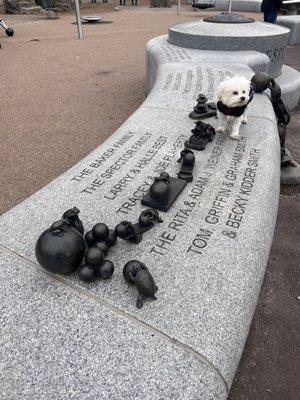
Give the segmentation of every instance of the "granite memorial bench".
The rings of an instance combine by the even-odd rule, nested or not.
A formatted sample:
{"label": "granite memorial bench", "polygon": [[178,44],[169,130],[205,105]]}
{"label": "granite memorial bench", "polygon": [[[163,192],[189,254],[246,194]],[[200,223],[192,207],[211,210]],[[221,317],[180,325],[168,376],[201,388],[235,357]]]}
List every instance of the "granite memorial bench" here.
{"label": "granite memorial bench", "polygon": [[[199,93],[204,93],[211,99],[216,99],[216,87],[226,77],[238,73],[250,78],[255,72],[264,71],[280,75],[282,60],[273,59],[275,42],[261,52],[251,50],[221,52],[176,46],[171,40],[180,41],[179,30],[188,31],[188,25],[171,28],[169,38],[164,36],[153,39],[147,45],[147,79],[149,94],[145,101],[113,135],[79,163],[0,218],[1,283],[2,349],[0,363],[5,373],[0,387],[4,399],[41,400],[52,398],[131,399],[226,400],[242,353],[258,298],[267,262],[276,220],[280,179],[280,153],[276,120],[267,94],[256,94],[249,108],[249,123],[242,128],[240,141],[233,141],[225,134],[218,134],[204,151],[195,152],[196,161],[194,177],[167,213],[160,213],[164,222],[151,229],[139,245],[118,240],[110,256],[117,269],[111,280],[87,284],[79,280],[76,274],[61,276],[48,274],[38,265],[34,255],[35,243],[41,232],[61,216],[65,210],[75,205],[81,210],[80,216],[87,231],[97,222],[106,222],[111,229],[122,220],[134,221],[142,210],[141,199],[148,190],[154,177],[166,170],[172,177],[177,175],[179,154],[194,125],[189,116]],[[126,284],[122,275],[123,264],[132,259],[140,260],[149,267],[159,288],[157,301],[149,302],[139,311],[135,306],[135,290]],[[294,107],[299,98],[299,75],[291,69],[294,79],[293,87],[286,86],[286,97]],[[278,41],[285,47],[289,30],[275,26]],[[283,88],[287,77],[286,69],[281,75]],[[216,119],[207,121],[216,127]],[[180,38],[186,43],[187,35]]]}
{"label": "granite memorial bench", "polygon": [[288,43],[292,45],[296,44],[300,44],[300,15],[287,15],[285,16],[279,16],[276,21],[276,24],[283,26],[284,26],[290,29],[289,41]]}

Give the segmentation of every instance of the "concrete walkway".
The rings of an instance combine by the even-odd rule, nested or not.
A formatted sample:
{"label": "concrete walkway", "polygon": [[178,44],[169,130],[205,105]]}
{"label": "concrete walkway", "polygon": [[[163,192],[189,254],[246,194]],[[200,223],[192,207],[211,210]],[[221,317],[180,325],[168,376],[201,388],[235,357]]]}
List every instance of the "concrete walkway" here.
{"label": "concrete walkway", "polygon": [[[92,10],[115,23],[84,27],[86,38],[82,41],[76,40],[76,27],[70,23],[74,20],[73,15],[66,14],[56,21],[21,22],[15,26],[16,36],[12,39],[4,37],[2,31],[0,39],[3,48],[0,52],[2,95],[7,97],[1,108],[1,144],[0,148],[1,176],[0,212],[6,211],[62,173],[106,139],[143,102],[145,87],[145,70],[144,55],[146,42],[151,38],[165,33],[171,24],[200,17],[200,13],[185,11],[179,17],[174,9],[164,11],[141,9],[130,11],[104,13],[103,6],[96,5]],[[299,392],[295,371],[299,370],[294,349],[299,341],[299,321],[296,317],[296,310],[299,306],[296,284],[299,279],[297,267],[299,263],[299,231],[295,225],[299,196],[295,190],[284,190],[281,201],[279,217],[267,274],[240,368],[230,395],[231,400],[267,399],[294,400]],[[295,134],[300,125],[298,108],[291,126],[289,140],[294,154],[300,158],[300,141]],[[300,46],[289,49],[287,63],[299,69]],[[14,27],[14,16],[5,16],[5,21]]]}

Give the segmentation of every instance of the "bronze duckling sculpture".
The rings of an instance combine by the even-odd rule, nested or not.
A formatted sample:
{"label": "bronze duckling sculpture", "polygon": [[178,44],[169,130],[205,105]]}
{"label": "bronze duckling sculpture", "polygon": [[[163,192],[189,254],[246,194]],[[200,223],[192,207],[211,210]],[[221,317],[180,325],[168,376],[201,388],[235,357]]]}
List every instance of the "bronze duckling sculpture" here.
{"label": "bronze duckling sculpture", "polygon": [[149,192],[151,199],[159,203],[163,203],[167,202],[170,194],[170,178],[168,173],[164,172],[162,172],[159,177],[154,178],[154,182],[150,188]]}
{"label": "bronze duckling sculpture", "polygon": [[144,301],[147,298],[157,299],[155,295],[158,289],[157,285],[156,285],[153,277],[146,266],[142,263],[136,260],[131,260],[124,265],[123,271],[123,275],[126,281],[130,283],[134,283],[137,288],[139,294],[138,295],[136,303],[137,308],[139,309],[143,307]]}

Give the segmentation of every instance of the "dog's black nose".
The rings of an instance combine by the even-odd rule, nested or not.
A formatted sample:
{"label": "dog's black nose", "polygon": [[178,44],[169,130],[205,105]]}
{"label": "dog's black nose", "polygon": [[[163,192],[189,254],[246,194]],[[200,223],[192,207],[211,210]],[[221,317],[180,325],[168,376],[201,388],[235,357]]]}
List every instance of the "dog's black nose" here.
{"label": "dog's black nose", "polygon": [[247,98],[245,96],[241,96],[240,99],[242,101],[243,101]]}

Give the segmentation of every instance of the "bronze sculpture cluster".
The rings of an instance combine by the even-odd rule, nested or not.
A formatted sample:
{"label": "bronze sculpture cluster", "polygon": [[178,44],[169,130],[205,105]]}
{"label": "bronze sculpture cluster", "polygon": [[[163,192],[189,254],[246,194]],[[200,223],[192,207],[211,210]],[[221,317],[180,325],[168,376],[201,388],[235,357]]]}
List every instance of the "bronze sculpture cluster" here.
{"label": "bronze sculpture cluster", "polygon": [[86,249],[85,241],[82,235],[83,233],[83,225],[78,216],[79,211],[75,206],[74,208],[65,212],[61,220],[55,222],[46,230],[41,234],[37,241],[35,249],[35,254],[39,264],[47,270],[53,273],[68,274],[78,268],[84,257]]}
{"label": "bronze sculpture cluster", "polygon": [[109,229],[107,225],[103,223],[97,223],[92,229],[85,234],[85,241],[87,246],[87,250],[85,254],[85,263],[81,265],[78,270],[78,274],[80,279],[87,282],[91,282],[97,279],[97,278],[108,279],[114,274],[114,264],[109,260],[105,259],[111,247],[116,243],[117,237],[114,231]]}
{"label": "bronze sculpture cluster", "polygon": [[[167,211],[176,200],[187,184],[193,180],[193,171],[195,164],[195,156],[192,150],[203,151],[208,143],[215,138],[215,129],[211,125],[200,120],[203,118],[216,115],[216,109],[214,103],[209,103],[204,95],[200,94],[197,100],[197,104],[190,116],[197,120],[191,136],[184,144],[184,148],[180,153],[178,161],[180,168],[176,177],[171,177],[167,172],[163,172],[155,178],[146,195],[142,198],[141,203],[151,208],[142,211],[136,223],[128,221],[122,221],[113,229],[109,229],[105,223],[97,223],[84,236],[84,226],[79,217],[79,210],[75,207],[64,212],[61,219],[55,222],[41,234],[36,243],[35,252],[37,260],[41,266],[52,273],[65,274],[77,271],[80,279],[86,282],[92,282],[98,279],[108,279],[113,276],[115,269],[114,263],[106,258],[109,252],[119,238],[132,243],[137,244],[141,242],[144,234],[158,224],[163,222],[157,210]],[[286,127],[290,120],[290,116],[281,98],[281,91],[279,86],[268,74],[258,73],[253,76],[252,83],[255,87],[255,91],[259,93],[270,88],[272,104],[277,118],[282,154],[282,164],[290,162],[285,152],[285,139]],[[136,260],[131,260],[126,263],[123,269],[123,276],[128,283],[134,284],[138,292],[136,307],[141,308],[147,298],[156,299],[155,294],[158,289],[152,276],[145,264]]]}
{"label": "bronze sculpture cluster", "polygon": [[149,190],[141,200],[142,205],[144,205],[158,210],[167,212],[172,205],[186,186],[187,182],[185,179],[181,179],[169,176],[168,172],[162,172],[159,177],[155,177],[154,181]]}
{"label": "bronze sculpture cluster", "polygon": [[[207,143],[213,140],[215,133],[214,128],[210,125],[197,121],[196,126],[192,131],[193,135],[186,142],[178,160],[180,167],[177,177],[172,177],[166,172],[162,172],[159,177],[156,177],[148,192],[143,198],[141,203],[152,208],[141,212],[138,221],[134,224],[129,221],[122,221],[113,230],[103,223],[98,223],[84,235],[84,229],[83,224],[78,215],[80,211],[75,207],[66,211],[60,220],[55,222],[45,231],[38,238],[35,249],[36,258],[41,266],[52,273],[67,274],[76,270],[80,279],[86,282],[92,282],[99,278],[108,279],[113,276],[115,267],[112,261],[106,259],[109,251],[115,244],[118,238],[137,244],[141,242],[144,234],[158,223],[163,222],[159,215],[157,210],[168,211],[187,184],[193,180],[193,171],[195,164],[195,156],[192,150],[204,150]],[[153,297],[157,289],[153,279],[147,268],[141,263],[135,261],[127,263],[124,271],[131,271],[131,276],[136,273],[135,279],[130,281],[135,283],[140,295],[146,297]],[[206,113],[212,113],[214,109],[213,103],[208,103],[205,95],[199,95],[198,100],[197,112]],[[143,303],[140,297],[138,301],[139,307]]]}
{"label": "bronze sculpture cluster", "polygon": [[[181,164],[180,170],[177,175],[177,178],[171,176],[166,172],[162,172],[159,176],[154,178],[154,181],[149,190],[144,196],[141,201],[142,205],[166,212],[168,211],[188,183],[193,181],[193,171],[195,164],[195,156],[192,150],[196,150],[201,151],[205,150],[206,145],[214,139],[215,134],[215,130],[212,125],[197,120],[195,123],[196,124],[195,128],[191,130],[192,135],[184,144],[184,148],[180,153],[180,157],[177,162]],[[198,100],[202,102],[203,110],[203,116],[201,113],[201,119],[208,115],[205,110],[208,106],[206,97],[203,95],[199,95]],[[210,111],[210,116],[216,115],[216,111],[212,112],[213,108],[209,102]]]}
{"label": "bronze sculpture cluster", "polygon": [[134,224],[128,221],[123,221],[115,227],[115,231],[116,235],[124,240],[134,243],[139,244],[142,240],[142,235],[150,229],[157,223],[161,223],[163,222],[159,215],[157,211],[152,209],[142,211],[139,217],[138,223]]}
{"label": "bronze sculpture cluster", "polygon": [[189,149],[200,150],[198,151],[203,151],[208,143],[212,141],[215,135],[215,130],[212,126],[212,125],[205,123],[201,121],[196,121],[196,125],[194,129],[191,130],[192,134],[189,139],[185,142],[185,146]]}
{"label": "bronze sculpture cluster", "polygon": [[[60,220],[55,222],[39,236],[35,248],[35,254],[38,262],[43,268],[52,273],[64,275],[76,271],[80,279],[85,282],[93,282],[99,278],[104,279],[108,279],[112,277],[115,271],[115,267],[112,261],[105,259],[109,251],[115,244],[118,237],[133,243],[139,243],[142,239],[142,234],[148,231],[157,223],[163,222],[156,210],[149,209],[142,211],[139,217],[138,223],[133,225],[130,221],[124,221],[117,225],[114,230],[108,228],[105,223],[96,223],[93,228],[84,235],[84,227],[82,222],[79,218],[79,209],[74,207],[65,212]],[[157,290],[154,280],[147,267],[138,261],[128,262],[127,269],[131,271],[132,281],[136,284],[139,294],[137,305],[138,309],[142,307],[145,298],[155,298],[154,294]],[[129,281],[128,275],[124,274],[125,279]],[[138,265],[135,270],[132,265]]]}
{"label": "bronze sculpture cluster", "polygon": [[[176,177],[171,177],[167,172],[163,172],[155,178],[149,190],[141,201],[142,205],[152,207],[141,212],[137,222],[121,221],[114,229],[110,229],[105,223],[96,223],[92,229],[84,234],[84,226],[79,217],[79,210],[75,207],[66,211],[60,220],[55,222],[41,234],[36,243],[35,254],[40,265],[45,269],[53,273],[62,274],[68,274],[76,271],[80,279],[86,282],[92,282],[98,279],[108,279],[113,276],[115,269],[113,262],[107,259],[108,253],[115,244],[118,238],[136,244],[141,242],[144,234],[157,224],[163,222],[157,210],[168,211],[187,184],[193,180],[193,171],[195,164],[195,156],[192,150],[204,150],[207,144],[213,140],[215,133],[214,128],[210,125],[200,121],[196,121],[196,126],[192,131],[192,135],[186,142],[178,160],[180,168]],[[139,261],[133,260],[125,264],[123,271],[124,278],[129,282],[135,284],[138,291],[137,307],[141,309],[145,298],[156,298],[155,294],[158,289],[147,267]],[[198,103],[194,110],[201,114],[201,118],[205,114],[215,115],[213,103],[208,103],[205,96],[199,94]]]}
{"label": "bronze sculpture cluster", "polygon": [[180,152],[180,158],[176,162],[181,163],[181,167],[179,172],[178,173],[178,178],[181,179],[185,180],[188,182],[192,182],[193,180],[193,171],[195,163],[195,157],[193,151],[189,149],[186,148]]}
{"label": "bronze sculpture cluster", "polygon": [[210,117],[218,115],[217,114],[217,108],[216,103],[212,102],[208,102],[207,98],[204,94],[200,94],[197,99],[197,103],[193,111],[189,114],[190,118],[197,120],[202,118],[206,118]]}

